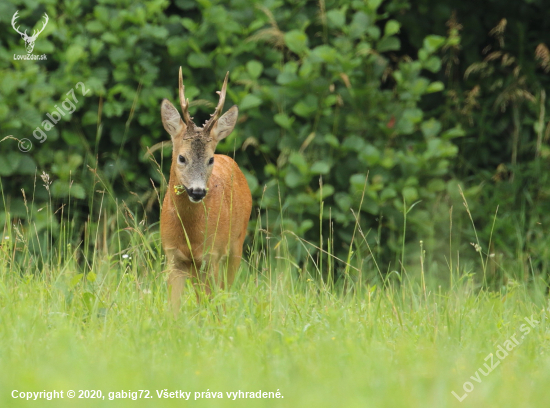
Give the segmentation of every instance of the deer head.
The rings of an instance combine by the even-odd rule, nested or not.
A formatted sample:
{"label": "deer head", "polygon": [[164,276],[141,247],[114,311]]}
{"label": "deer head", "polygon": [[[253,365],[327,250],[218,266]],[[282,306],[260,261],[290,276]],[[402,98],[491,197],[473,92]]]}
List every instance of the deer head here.
{"label": "deer head", "polygon": [[44,13],[45,21],[42,28],[37,32],[34,29],[33,35],[29,37],[26,33],[26,29],[23,33],[19,31],[19,27],[14,26],[18,17],[18,9],[13,16],[12,21],[12,26],[17,33],[19,33],[24,40],[26,44],[27,53],[30,54],[33,50],[35,42],[39,34],[43,31],[49,20],[48,14]]}
{"label": "deer head", "polygon": [[[236,105],[229,109],[224,115],[220,117],[222,112],[225,100],[228,76],[229,71],[226,75],[221,91],[216,92],[220,95],[218,104],[214,112],[202,127],[197,127],[188,113],[189,100],[185,98],[181,66],[179,73],[179,96],[183,119],[169,100],[163,99],[161,106],[161,115],[164,128],[171,135],[173,146],[171,177],[171,185],[179,184],[186,191],[191,202],[196,203],[200,202],[207,194],[207,184],[214,166],[214,154],[217,143],[230,134],[234,127],[238,116],[238,109]],[[173,176],[177,180],[172,180]]]}

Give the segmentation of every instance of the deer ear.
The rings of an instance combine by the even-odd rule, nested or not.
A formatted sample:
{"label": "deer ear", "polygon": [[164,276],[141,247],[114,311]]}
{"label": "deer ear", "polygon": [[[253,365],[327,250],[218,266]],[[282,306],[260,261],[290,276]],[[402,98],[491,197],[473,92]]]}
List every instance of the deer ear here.
{"label": "deer ear", "polygon": [[232,131],[236,123],[238,116],[238,108],[235,104],[223,115],[218,119],[211,132],[213,136],[218,142],[228,136]]}
{"label": "deer ear", "polygon": [[171,136],[173,138],[174,138],[180,135],[185,127],[185,125],[181,118],[180,114],[170,101],[163,99],[161,106],[161,112],[162,122],[165,129]]}

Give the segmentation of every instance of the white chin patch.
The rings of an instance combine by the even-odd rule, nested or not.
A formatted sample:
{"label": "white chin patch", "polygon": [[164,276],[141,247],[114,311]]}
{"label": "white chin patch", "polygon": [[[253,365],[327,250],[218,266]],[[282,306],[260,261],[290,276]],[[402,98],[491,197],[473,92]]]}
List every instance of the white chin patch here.
{"label": "white chin patch", "polygon": [[201,202],[203,200],[195,200],[189,196],[189,199],[192,203],[196,204]]}

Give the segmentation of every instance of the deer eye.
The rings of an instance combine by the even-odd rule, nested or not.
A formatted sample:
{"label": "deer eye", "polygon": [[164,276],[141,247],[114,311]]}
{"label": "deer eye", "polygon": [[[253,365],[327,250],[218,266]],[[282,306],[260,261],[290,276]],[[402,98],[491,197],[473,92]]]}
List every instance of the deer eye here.
{"label": "deer eye", "polygon": [[178,157],[178,162],[181,164],[185,164],[186,162],[186,160],[184,156],[180,155]]}
{"label": "deer eye", "polygon": [[214,162],[214,157],[211,157],[208,162],[209,165],[212,165]]}

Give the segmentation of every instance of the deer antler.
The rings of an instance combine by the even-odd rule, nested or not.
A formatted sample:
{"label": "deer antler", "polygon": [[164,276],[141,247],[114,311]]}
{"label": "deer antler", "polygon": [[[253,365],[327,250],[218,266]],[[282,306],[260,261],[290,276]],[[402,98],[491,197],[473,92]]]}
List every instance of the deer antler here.
{"label": "deer antler", "polygon": [[16,20],[18,17],[18,9],[13,16],[12,19],[12,26],[16,32],[20,34],[21,36],[25,36],[26,38],[26,29],[24,33],[23,33],[18,30],[19,27],[17,27],[15,26]]}
{"label": "deer antler", "polygon": [[229,72],[227,72],[221,91],[216,92],[220,95],[219,102],[214,113],[210,115],[212,117],[207,121],[206,121],[203,127],[205,134],[210,131],[212,127],[220,116],[222,112],[225,100],[227,84]]}
{"label": "deer antler", "polygon": [[182,110],[183,116],[183,118],[187,126],[191,126],[193,127],[195,126],[193,121],[189,114],[188,110],[189,106],[189,102],[188,98],[186,101],[184,94],[184,88],[182,76],[182,69],[180,65],[179,74],[179,93],[180,105]]}
{"label": "deer antler", "polygon": [[44,30],[49,20],[48,14],[44,13],[45,19],[44,25],[43,25],[42,29],[39,30],[38,33],[35,34],[35,32],[36,30],[33,31],[33,36],[31,37],[35,38]]}

